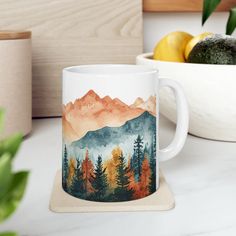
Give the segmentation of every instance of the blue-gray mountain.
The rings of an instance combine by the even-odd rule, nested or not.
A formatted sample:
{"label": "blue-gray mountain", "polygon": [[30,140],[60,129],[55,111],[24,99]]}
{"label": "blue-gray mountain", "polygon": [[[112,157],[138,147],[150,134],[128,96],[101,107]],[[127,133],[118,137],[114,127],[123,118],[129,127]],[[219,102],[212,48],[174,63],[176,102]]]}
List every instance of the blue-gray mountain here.
{"label": "blue-gray mountain", "polygon": [[146,111],[140,115],[140,116],[128,121],[123,125],[119,127],[106,127],[99,129],[95,131],[90,131],[83,137],[79,140],[75,141],[70,145],[74,148],[85,149],[85,148],[92,149],[103,149],[108,146],[111,146],[123,144],[130,141],[133,146],[133,141],[139,134],[143,139],[146,145],[151,144],[153,136],[156,131],[156,117]]}

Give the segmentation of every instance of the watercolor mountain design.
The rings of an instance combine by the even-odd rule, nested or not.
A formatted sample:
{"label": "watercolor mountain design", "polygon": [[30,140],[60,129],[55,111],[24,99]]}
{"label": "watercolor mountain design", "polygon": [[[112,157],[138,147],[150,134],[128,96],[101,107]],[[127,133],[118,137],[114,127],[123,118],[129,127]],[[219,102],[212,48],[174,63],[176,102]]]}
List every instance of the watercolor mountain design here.
{"label": "watercolor mountain design", "polygon": [[108,96],[101,98],[92,90],[91,90],[73,103],[71,102],[63,107],[63,127],[64,143],[63,160],[63,176],[62,181],[63,189],[70,194],[76,197],[87,200],[106,202],[115,202],[133,200],[145,197],[156,191],[156,98],[151,95],[146,102],[141,98],[137,98],[133,104],[127,105],[117,98],[112,99]]}
{"label": "watercolor mountain design", "polygon": [[[89,131],[84,137],[77,141],[74,141],[71,146],[77,151],[81,153],[82,150],[89,149],[91,155],[91,159],[95,160],[96,156],[103,153],[104,160],[108,159],[115,145],[118,146],[123,150],[133,150],[133,142],[136,137],[140,134],[142,134],[142,138],[146,141],[146,145],[148,148],[152,141],[152,137],[154,136],[156,125],[156,118],[148,112],[146,111],[138,117],[128,121],[122,126],[118,127],[106,127],[99,129],[95,131]],[[128,152],[123,154],[129,154]]]}
{"label": "watercolor mountain design", "polygon": [[155,114],[156,103],[152,95],[146,103],[143,100],[142,103],[137,104],[135,103],[129,106],[124,103],[117,98],[112,99],[108,96],[101,98],[92,90],[91,90],[81,98],[76,100],[74,103],[71,102],[64,106],[63,107],[63,114],[62,118],[63,126],[63,135],[65,140],[70,142],[78,139],[82,137],[89,131],[93,131],[102,128],[106,126],[114,127],[118,127],[122,125],[127,121],[134,118],[139,116],[146,110],[150,111],[153,114]]}
{"label": "watercolor mountain design", "polygon": [[136,108],[141,108],[141,109],[149,111],[151,114],[156,115],[156,97],[154,96],[150,96],[148,100],[146,101],[145,101],[141,98],[140,97],[136,99],[134,103],[130,106]]}

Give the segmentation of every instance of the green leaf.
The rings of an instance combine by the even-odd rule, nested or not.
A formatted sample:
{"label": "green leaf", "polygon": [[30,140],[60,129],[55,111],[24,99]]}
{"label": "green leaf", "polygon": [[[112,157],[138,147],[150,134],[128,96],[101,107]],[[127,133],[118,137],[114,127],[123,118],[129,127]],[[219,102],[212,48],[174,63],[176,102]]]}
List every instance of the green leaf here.
{"label": "green leaf", "polygon": [[15,134],[1,141],[0,142],[0,156],[1,156],[5,153],[9,153],[12,159],[14,157],[18,150],[22,141],[23,137],[21,134]]}
{"label": "green leaf", "polygon": [[4,233],[0,233],[0,236],[18,236],[18,234],[14,232],[2,232]]}
{"label": "green leaf", "polygon": [[8,190],[10,186],[11,181],[13,176],[11,172],[11,159],[10,155],[7,153],[0,157],[0,200],[5,195]]}
{"label": "green leaf", "polygon": [[10,187],[8,191],[5,195],[0,201],[0,222],[1,222],[6,219],[15,211],[19,204],[24,194],[27,183],[29,172],[25,171],[21,171],[14,174],[12,179]]}
{"label": "green leaf", "polygon": [[236,27],[236,7],[235,7],[230,10],[230,14],[227,22],[226,33],[227,35],[231,35],[235,29]]}
{"label": "green leaf", "polygon": [[203,26],[204,24],[209,17],[213,12],[219,4],[222,1],[220,0],[204,0],[203,5],[202,23]]}
{"label": "green leaf", "polygon": [[4,109],[0,108],[0,132],[2,132],[4,123]]}

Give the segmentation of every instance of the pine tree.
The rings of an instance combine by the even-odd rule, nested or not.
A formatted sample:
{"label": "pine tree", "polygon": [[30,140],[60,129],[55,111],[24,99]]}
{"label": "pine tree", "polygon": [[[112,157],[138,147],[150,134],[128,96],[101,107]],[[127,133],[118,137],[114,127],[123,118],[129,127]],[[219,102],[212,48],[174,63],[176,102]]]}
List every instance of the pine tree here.
{"label": "pine tree", "polygon": [[133,153],[130,160],[130,170],[132,170],[135,174],[136,172],[136,167],[135,163],[136,165],[135,160],[136,160],[135,155],[135,146],[133,149]]}
{"label": "pine tree", "polygon": [[140,181],[142,167],[143,155],[144,155],[143,152],[143,140],[139,134],[138,136],[134,143],[134,157],[135,173],[136,177],[137,175],[137,180]]}
{"label": "pine tree", "polygon": [[153,140],[152,138],[151,152],[150,163],[151,173],[149,187],[149,191],[150,193],[154,193],[156,190],[156,134],[154,131]]}
{"label": "pine tree", "polygon": [[150,155],[151,151],[149,147],[148,149],[148,143],[146,143],[144,147],[142,158],[142,163],[144,160],[146,155],[148,158],[152,155]]}
{"label": "pine tree", "polygon": [[117,176],[116,178],[117,186],[114,191],[115,197],[117,201],[125,201],[130,200],[132,199],[133,191],[133,190],[129,188],[130,181],[129,178],[128,174],[128,170],[126,167],[125,159],[123,155],[123,153],[122,152],[119,158],[119,163],[117,166]]}
{"label": "pine tree", "polygon": [[69,171],[68,155],[66,144],[64,147],[63,163],[63,176],[62,181],[63,189],[66,191],[68,191],[68,185],[67,183]]}
{"label": "pine tree", "polygon": [[110,191],[116,187],[116,166],[118,165],[119,161],[119,157],[122,151],[120,147],[115,147],[112,151],[112,158],[109,159],[104,162],[104,166],[106,169],[107,179],[108,179]]}
{"label": "pine tree", "polygon": [[85,190],[85,186],[83,178],[83,172],[82,174],[81,164],[79,158],[76,159],[77,163],[75,171],[75,174],[72,181],[71,191],[74,196],[84,198],[85,192],[86,194]]}
{"label": "pine tree", "polygon": [[149,158],[145,155],[142,165],[142,173],[141,178],[139,183],[140,187],[140,197],[144,197],[148,195],[149,195],[150,191],[149,192],[150,180],[151,172],[149,163],[148,159]]}
{"label": "pine tree", "polygon": [[135,197],[135,193],[138,188],[138,186],[139,182],[136,182],[135,178],[134,171],[132,168],[132,162],[133,158],[131,157],[128,161],[127,171],[127,175],[129,178],[129,189],[132,190],[133,194],[132,195],[132,199],[136,199],[133,197]]}
{"label": "pine tree", "polygon": [[75,176],[76,168],[76,161],[75,159],[71,157],[69,160],[68,174],[67,183],[68,192],[71,193],[72,193],[71,188],[73,180]]}
{"label": "pine tree", "polygon": [[83,177],[85,188],[86,196],[88,196],[92,191],[93,193],[93,187],[91,185],[90,181],[89,181],[92,176],[93,176],[94,167],[92,162],[89,157],[89,153],[87,149],[86,151],[85,158],[82,163],[82,169]]}
{"label": "pine tree", "polygon": [[152,144],[153,148],[153,155],[156,159],[156,132],[154,132],[153,139],[153,146]]}
{"label": "pine tree", "polygon": [[94,191],[92,199],[98,201],[103,201],[105,197],[108,186],[107,176],[105,172],[107,168],[103,168],[102,159],[103,158],[99,155],[95,165],[94,176],[92,176],[90,180]]}

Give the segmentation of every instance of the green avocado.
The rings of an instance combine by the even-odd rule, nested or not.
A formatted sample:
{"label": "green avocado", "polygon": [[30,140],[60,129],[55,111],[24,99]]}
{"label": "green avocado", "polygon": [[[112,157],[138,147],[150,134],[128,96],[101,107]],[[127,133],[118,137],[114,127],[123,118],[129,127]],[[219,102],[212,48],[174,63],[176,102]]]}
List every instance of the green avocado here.
{"label": "green avocado", "polygon": [[221,64],[236,65],[236,38],[230,36],[222,35],[214,35],[209,37],[208,37],[198,42],[193,48],[189,55],[187,62],[190,63],[213,64]]}

